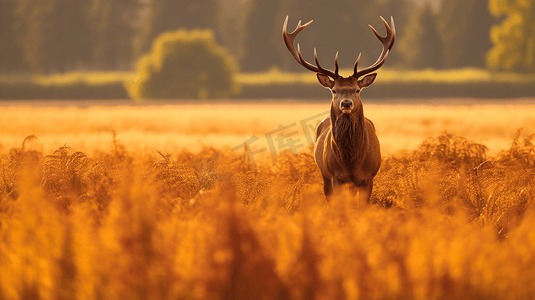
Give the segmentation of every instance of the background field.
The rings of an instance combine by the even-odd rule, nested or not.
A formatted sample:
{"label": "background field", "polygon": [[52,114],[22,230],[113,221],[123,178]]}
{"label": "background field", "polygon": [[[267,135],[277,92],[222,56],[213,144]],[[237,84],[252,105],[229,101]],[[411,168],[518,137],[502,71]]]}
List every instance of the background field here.
{"label": "background field", "polygon": [[[533,179],[535,165],[534,106],[526,99],[510,100],[515,105],[482,104],[472,99],[449,99],[423,104],[365,104],[365,114],[375,122],[383,150],[383,162],[369,207],[361,207],[345,189],[328,202],[324,199],[321,181],[301,121],[313,127],[328,109],[328,104],[289,101],[249,104],[230,102],[192,102],[179,105],[167,103],[92,102],[2,102],[0,108],[0,142],[0,299],[528,299],[535,294],[535,186]],[[279,125],[286,128],[282,145],[276,138],[270,147],[266,133],[277,138]],[[288,139],[298,139],[304,145],[291,154]],[[249,140],[249,151],[244,151],[244,141]]]}
{"label": "background field", "polygon": [[[429,69],[419,70],[391,69],[382,69],[378,71],[380,80],[374,83],[374,88],[366,90],[366,97],[380,102],[386,98],[393,99],[397,98],[422,100],[432,98],[446,99],[450,98],[469,97],[491,100],[498,98],[503,101],[523,97],[532,97],[535,93],[535,76],[531,74],[493,71],[474,68],[464,68],[462,69],[438,70]],[[0,99],[8,100],[49,99],[125,99],[130,97],[127,87],[137,78],[135,72],[73,72],[47,75],[28,74],[0,75]],[[316,78],[309,72],[287,72],[276,69],[271,69],[267,71],[251,73],[240,73],[236,75],[236,83],[240,88],[240,92],[232,97],[235,99],[263,101],[267,99],[291,98],[300,99],[317,99],[323,95],[327,98],[328,92],[318,84]],[[343,69],[340,74],[348,76],[353,71]]]}
{"label": "background field", "polygon": [[[197,153],[203,146],[219,148],[231,148],[242,144],[254,135],[260,138],[251,147],[260,149],[267,146],[266,134],[284,126],[295,125],[281,132],[287,134],[297,131],[293,138],[299,138],[305,146],[313,137],[314,129],[310,129],[311,136],[305,138],[305,132],[300,122],[304,120],[314,128],[329,111],[329,100],[308,102],[292,100],[268,100],[256,103],[233,101],[193,101],[178,105],[171,101],[133,103],[129,101],[27,102],[8,101],[0,102],[1,126],[0,138],[4,151],[19,145],[26,135],[36,135],[46,154],[64,145],[89,153],[95,150],[109,150],[114,131],[124,145],[133,150],[175,152],[182,147]],[[493,155],[507,148],[518,129],[525,128],[524,134],[535,133],[535,120],[532,115],[535,104],[529,104],[531,99],[510,99],[507,105],[491,100],[482,101],[465,98],[461,99],[434,99],[426,100],[391,99],[385,104],[365,104],[365,115],[375,123],[384,155],[393,154],[401,150],[414,150],[427,137],[436,136],[445,131],[485,144]],[[302,151],[307,147],[298,147]]]}

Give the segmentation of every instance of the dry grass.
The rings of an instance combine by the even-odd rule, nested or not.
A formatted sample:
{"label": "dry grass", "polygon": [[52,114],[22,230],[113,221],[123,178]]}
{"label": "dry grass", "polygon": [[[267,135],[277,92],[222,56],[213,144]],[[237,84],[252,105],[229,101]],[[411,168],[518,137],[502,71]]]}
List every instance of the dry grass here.
{"label": "dry grass", "polygon": [[[417,299],[530,299],[535,293],[535,215],[533,173],[535,166],[535,136],[515,135],[517,127],[530,127],[528,106],[493,108],[485,107],[457,108],[366,106],[366,114],[376,122],[383,145],[397,154],[385,156],[369,208],[358,207],[345,191],[325,204],[320,177],[308,147],[297,153],[278,154],[275,165],[269,156],[252,159],[246,150],[233,151],[229,148],[253,134],[260,135],[324,110],[324,106],[273,106],[257,113],[258,106],[205,106],[186,107],[100,108],[2,108],[3,138],[29,131],[39,137],[20,137],[16,145],[5,143],[0,153],[1,163],[0,198],[0,299]],[[166,145],[163,139],[174,135],[214,135],[214,147],[199,147],[194,139],[174,139]],[[484,145],[473,141],[489,136],[510,141],[490,155]],[[443,129],[462,131],[471,139],[449,134],[428,134]],[[387,134],[404,133],[397,142],[388,140]],[[402,139],[420,142],[410,150],[397,152],[411,143]],[[230,142],[217,142],[217,135],[231,135]],[[476,111],[481,119],[462,119]],[[269,113],[273,120],[259,119]],[[242,123],[233,117],[243,115]]]}
{"label": "dry grass", "polygon": [[[107,106],[91,106],[86,108],[70,107],[39,107],[26,105],[0,106],[0,129],[0,150],[7,151],[13,147],[17,147],[26,135],[37,135],[40,149],[47,154],[64,145],[92,155],[94,150],[106,151],[113,132],[117,132],[123,144],[133,152],[176,152],[183,148],[198,152],[205,146],[220,148],[238,146],[254,135],[260,138],[252,147],[260,149],[268,146],[265,134],[283,126],[294,124],[293,131],[297,131],[296,137],[306,144],[307,140],[300,122],[310,117],[318,116],[307,123],[313,127],[329,111],[329,103],[282,102],[250,104],[199,101],[201,102],[181,105]],[[461,106],[465,99],[457,99],[455,106],[403,105],[404,100],[399,100],[399,104],[387,105],[365,104],[365,114],[376,124],[383,154],[393,154],[401,150],[413,150],[427,137],[436,136],[445,131],[483,143],[488,146],[492,155],[506,148],[519,128],[526,128],[525,133],[535,132],[535,119],[531,116],[535,105],[483,105]],[[474,103],[469,98],[466,103]],[[307,147],[300,147],[301,152]],[[98,105],[99,101],[91,104]]]}

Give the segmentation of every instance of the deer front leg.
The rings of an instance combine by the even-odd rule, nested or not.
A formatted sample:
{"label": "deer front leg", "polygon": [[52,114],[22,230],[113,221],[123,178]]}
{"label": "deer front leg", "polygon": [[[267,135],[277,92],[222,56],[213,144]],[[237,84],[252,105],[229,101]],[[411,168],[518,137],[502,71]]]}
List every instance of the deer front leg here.
{"label": "deer front leg", "polygon": [[324,184],[324,191],[325,195],[327,198],[327,200],[329,200],[329,196],[331,195],[333,191],[333,187],[331,179],[323,176]]}
{"label": "deer front leg", "polygon": [[355,184],[351,186],[352,193],[353,192],[356,196],[358,193],[358,199],[357,197],[359,207],[362,208],[366,207],[369,203],[370,200],[373,187],[373,179],[372,179],[367,182],[367,183],[359,185]]}

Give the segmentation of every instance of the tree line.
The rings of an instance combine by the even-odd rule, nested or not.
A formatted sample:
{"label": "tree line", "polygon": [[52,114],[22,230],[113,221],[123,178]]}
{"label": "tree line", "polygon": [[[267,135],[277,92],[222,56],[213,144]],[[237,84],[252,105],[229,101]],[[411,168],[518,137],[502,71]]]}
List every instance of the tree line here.
{"label": "tree line", "polygon": [[[290,71],[302,70],[287,52],[281,38],[282,24],[286,15],[290,17],[289,30],[293,30],[299,20],[315,22],[297,37],[306,60],[313,61],[313,48],[317,47],[320,60],[325,67],[333,68],[334,54],[340,52],[340,64],[342,68],[351,68],[358,54],[362,51],[362,65],[374,63],[382,47],[367,25],[373,25],[380,33],[384,33],[379,16],[387,18],[394,16],[398,38],[387,63],[389,67],[416,69],[437,68],[487,67],[517,71],[535,72],[535,42],[533,18],[528,17],[535,14],[535,0],[445,0],[436,10],[428,3],[418,6],[411,0],[380,0],[376,1],[356,0],[194,0],[93,0],[83,1],[61,0],[0,0],[0,73],[27,72],[47,74],[74,71],[92,71],[133,70],[138,58],[150,50],[154,40],[164,32],[180,29],[211,29],[218,44],[225,46],[234,57],[242,72],[257,72],[275,68]],[[523,39],[520,51],[514,47],[517,39]]]}

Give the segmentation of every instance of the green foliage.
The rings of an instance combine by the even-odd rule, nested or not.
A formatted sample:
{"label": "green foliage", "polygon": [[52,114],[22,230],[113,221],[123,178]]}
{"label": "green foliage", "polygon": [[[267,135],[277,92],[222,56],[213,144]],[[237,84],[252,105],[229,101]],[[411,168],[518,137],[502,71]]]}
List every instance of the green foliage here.
{"label": "green foliage", "polygon": [[[382,0],[376,2],[376,6],[374,16],[382,16],[388,21],[392,15],[394,18],[396,30],[396,34],[398,38],[406,35],[408,31],[408,25],[410,20],[411,12],[417,9],[414,2],[410,0]],[[393,49],[389,52],[387,66],[403,66],[403,53],[398,48],[398,44],[395,44]],[[381,29],[377,28],[375,29],[382,30],[382,25],[378,25]]]}
{"label": "green foliage", "polygon": [[249,45],[246,44],[246,36],[248,29],[247,19],[251,1],[235,1],[219,1],[220,9],[217,16],[218,23],[215,29],[216,37],[217,41],[227,48],[229,52],[233,54],[233,55],[239,63],[244,56],[246,49]]}
{"label": "green foliage", "polygon": [[[421,70],[401,70],[382,68],[378,70],[378,78],[381,78],[375,84],[380,82],[385,83],[394,83],[399,82],[404,84],[429,82],[445,84],[450,83],[487,83],[492,84],[521,82],[530,83],[535,83],[535,76],[526,74],[518,74],[506,72],[492,72],[485,69],[466,68],[462,69],[436,70],[429,69]],[[291,85],[300,83],[307,84],[317,84],[317,80],[315,76],[309,72],[285,72],[273,69],[267,72],[257,73],[242,73],[237,76],[240,85],[258,85],[287,84]],[[353,69],[341,69],[339,74],[348,75],[352,73]]]}
{"label": "green foliage", "polygon": [[130,73],[107,72],[105,73],[73,73],[50,75],[46,76],[42,75],[38,76],[4,76],[0,77],[0,99],[49,99],[53,100],[64,99],[72,100],[77,99],[126,99],[128,96],[123,83],[130,80],[134,76]]}
{"label": "green foliage", "polygon": [[273,66],[280,65],[281,60],[278,52],[274,50],[283,43],[280,32],[282,25],[282,21],[280,17],[281,6],[284,1],[279,0],[275,1],[271,0],[253,0],[248,2],[249,8],[246,24],[247,29],[245,43],[246,47],[244,56],[240,61],[241,69],[246,72],[252,72],[265,71]]}
{"label": "green foliage", "polygon": [[140,0],[93,0],[94,3],[92,20],[95,33],[95,38],[93,58],[93,64],[100,69],[109,70],[127,70],[131,68],[134,57],[133,48],[134,38],[138,35],[135,23],[133,21],[136,17],[141,6]]}
{"label": "green foliage", "polygon": [[[437,16],[442,46],[435,37],[435,26],[423,19],[409,23],[409,15],[416,7],[412,0],[338,0],[334,3],[323,0],[252,0],[244,1],[212,0],[94,0],[84,1],[56,0],[45,1],[27,0],[0,0],[0,72],[12,72],[29,71],[43,73],[69,72],[75,70],[131,70],[134,60],[147,52],[156,38],[164,32],[182,29],[212,29],[217,42],[225,46],[239,62],[243,70],[250,72],[265,71],[272,67],[287,71],[301,71],[302,67],[298,65],[288,53],[281,39],[281,27],[286,14],[290,16],[289,28],[293,29],[300,18],[304,21],[315,20],[314,24],[297,38],[306,60],[313,61],[312,48],[317,47],[321,63],[331,68],[333,55],[339,50],[341,68],[351,68],[358,53],[363,52],[361,65],[370,65],[376,58],[381,46],[366,25],[371,24],[382,34],[383,28],[377,16],[394,17],[398,34],[398,41],[389,55],[387,66],[412,68],[413,63],[420,64],[414,68],[435,68],[484,67],[484,54],[491,48],[488,32],[493,21],[486,6],[488,0],[444,0]],[[511,16],[493,30],[494,48],[487,57],[487,65],[491,68],[526,72],[534,64],[532,27],[533,1],[511,1],[507,2],[493,1],[494,14]],[[443,57],[437,60],[425,58],[431,53],[425,50],[424,56],[420,44],[435,45],[435,49],[443,49]],[[423,38],[427,31],[431,33],[431,40]],[[426,59],[422,63],[416,62],[422,57]],[[442,67],[437,62],[444,62]]]}
{"label": "green foliage", "polygon": [[24,58],[23,60],[22,42],[20,38],[20,32],[17,27],[19,20],[16,14],[17,3],[16,0],[0,0],[0,73],[11,72],[19,72],[25,69]]}
{"label": "green foliage", "polygon": [[219,0],[151,0],[149,6],[149,14],[141,32],[139,48],[137,50],[138,56],[148,51],[158,36],[167,31],[174,31],[180,29],[186,29],[190,30],[197,29],[211,29],[219,40],[218,31],[220,18],[219,13],[221,12]]}
{"label": "green foliage", "polygon": [[[535,76],[505,72],[491,72],[487,70],[466,68],[454,70],[400,70],[383,69],[379,70],[378,78],[374,84],[374,88],[367,89],[363,95],[363,99],[383,99],[387,98],[410,99],[422,99],[452,97],[470,97],[486,99],[526,97],[532,97],[535,93]],[[315,76],[309,72],[294,73],[273,70],[263,73],[240,74],[237,78],[241,88],[240,98],[248,99],[295,98],[300,99],[324,99],[330,97],[329,92],[319,85]],[[340,74],[351,74],[353,70],[343,69]]]}
{"label": "green foliage", "polygon": [[[453,97],[500,98],[532,97],[535,93],[535,76],[531,75],[506,72],[492,72],[480,69],[438,70],[406,70],[402,72],[390,69],[380,69],[378,87],[366,91],[363,97],[367,99],[382,98],[404,98],[408,99]],[[76,72],[63,74],[32,76],[0,76],[0,99],[125,99],[130,97],[126,91],[137,74],[127,72]],[[242,99],[264,99],[282,98],[315,99],[329,97],[328,92],[318,84],[315,76],[308,71],[296,73],[278,71],[274,69],[268,72],[260,73],[237,74],[235,80],[240,88],[240,94],[234,97]],[[343,69],[340,74],[351,74],[352,70]]]}
{"label": "green foliage", "polygon": [[317,48],[320,61],[324,67],[334,69],[334,59],[336,52],[340,52],[339,63],[341,68],[352,68],[359,52],[362,52],[361,66],[372,64],[381,53],[380,43],[369,28],[367,24],[371,24],[384,35],[384,29],[378,15],[374,14],[375,4],[371,1],[340,0],[335,2],[320,0],[290,0],[284,2],[282,10],[284,13],[280,15],[277,25],[274,30],[278,31],[278,50],[281,58],[283,70],[302,71],[303,67],[296,63],[286,48],[280,36],[280,30],[285,17],[289,15],[288,31],[293,31],[300,19],[305,23],[314,19],[313,24],[301,33],[296,40],[300,45],[304,58],[310,62],[314,62],[313,49]]}
{"label": "green foliage", "polygon": [[531,0],[512,0],[508,1],[498,0],[490,0],[490,9],[493,14],[497,16],[505,15],[506,19],[499,25],[493,27],[491,31],[491,36],[494,47],[487,53],[487,66],[492,69],[503,69],[509,71],[517,71],[535,73],[535,1]]}
{"label": "green foliage", "polygon": [[157,38],[150,53],[140,58],[137,68],[137,76],[129,87],[129,94],[136,99],[163,98],[195,98],[199,99],[210,98],[226,98],[237,92],[237,86],[235,82],[235,75],[236,69],[232,58],[223,47],[217,45],[211,30],[194,30],[190,31],[178,30],[179,31],[165,33]]}
{"label": "green foliage", "polygon": [[32,71],[42,73],[53,73],[71,71],[89,63],[91,55],[91,48],[92,34],[89,11],[91,3],[87,1],[54,0],[44,1],[22,0],[18,3],[21,7],[20,11],[26,23],[25,28],[24,43],[25,55]]}
{"label": "green foliage", "polygon": [[400,38],[398,51],[401,51],[405,59],[405,65],[407,68],[418,69],[431,68],[438,69],[443,67],[443,49],[440,35],[437,27],[435,15],[429,2],[427,2],[416,12],[412,16],[406,30],[406,35]]}
{"label": "green foliage", "polygon": [[[340,52],[339,62],[342,68],[351,68],[360,52],[364,53],[360,64],[372,64],[380,53],[380,44],[367,25],[372,23],[379,32],[384,31],[378,15],[389,19],[392,14],[396,20],[396,24],[403,26],[406,22],[409,13],[410,3],[404,0],[386,0],[375,2],[357,0],[341,0],[334,3],[328,1],[318,0],[307,1],[301,0],[278,1],[252,0],[248,2],[249,8],[246,24],[245,55],[240,61],[241,69],[248,72],[266,71],[271,68],[293,71],[303,71],[302,67],[294,61],[282,41],[281,34],[282,25],[285,17],[289,16],[288,30],[292,32],[299,20],[305,23],[314,19],[314,23],[297,38],[296,43],[300,44],[304,57],[309,61],[313,61],[313,49],[317,47],[320,60],[326,67],[332,68],[333,59],[336,52]],[[394,51],[389,59],[388,64],[395,63],[399,54]]]}
{"label": "green foliage", "polygon": [[489,33],[494,20],[489,11],[488,6],[488,0],[449,0],[442,2],[438,15],[439,23],[439,27],[443,42],[444,56],[444,68],[476,67],[481,68],[485,67],[485,54],[489,51],[492,46]]}

